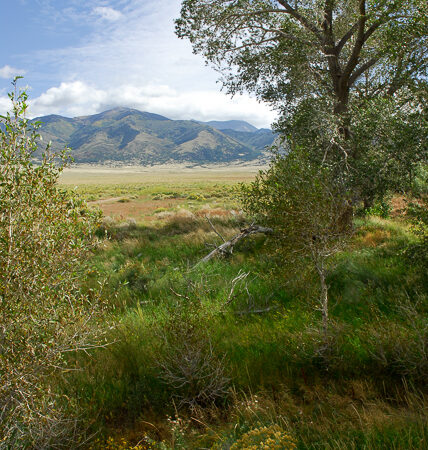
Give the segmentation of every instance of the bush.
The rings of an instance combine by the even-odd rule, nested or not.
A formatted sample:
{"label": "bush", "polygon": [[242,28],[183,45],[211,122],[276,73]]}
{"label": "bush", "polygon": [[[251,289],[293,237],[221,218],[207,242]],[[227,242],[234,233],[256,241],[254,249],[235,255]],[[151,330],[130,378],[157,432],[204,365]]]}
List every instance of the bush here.
{"label": "bush", "polygon": [[76,436],[76,422],[66,414],[60,400],[46,384],[47,377],[66,365],[64,353],[86,346],[90,331],[88,325],[89,317],[97,311],[95,299],[80,294],[79,283],[86,273],[82,264],[93,244],[93,233],[99,218],[98,213],[88,209],[83,201],[72,194],[58,188],[57,181],[62,168],[69,161],[66,151],[56,154],[50,153],[49,145],[37,166],[31,162],[37,152],[38,124],[31,123],[25,118],[27,96],[24,92],[18,93],[14,79],[15,90],[9,95],[13,108],[12,112],[1,117],[0,136],[0,268],[0,399],[0,448],[44,448],[50,446],[72,445]]}
{"label": "bush", "polygon": [[418,237],[418,242],[415,243],[409,246],[407,250],[407,256],[411,259],[413,263],[420,265],[422,269],[425,269],[425,274],[427,273],[428,265],[428,196],[424,196],[418,203],[412,203],[409,205],[408,214],[412,222],[412,227],[411,229],[414,235]]}
{"label": "bush", "polygon": [[220,359],[214,351],[212,343],[206,332],[207,328],[207,317],[196,310],[196,304],[172,311],[170,320],[159,332],[164,344],[164,352],[160,359],[161,377],[172,390],[175,396],[179,401],[178,407],[187,406],[193,409],[199,406],[206,406],[227,396],[228,392],[229,379],[225,373],[224,356]]}
{"label": "bush", "polygon": [[378,216],[385,219],[390,217],[390,215],[392,208],[391,204],[385,199],[382,200],[377,202],[372,206],[364,211],[366,215],[377,216]]}
{"label": "bush", "polygon": [[254,429],[246,433],[231,446],[230,450],[268,449],[289,450],[297,448],[294,439],[277,425],[272,425],[270,426],[265,426]]}

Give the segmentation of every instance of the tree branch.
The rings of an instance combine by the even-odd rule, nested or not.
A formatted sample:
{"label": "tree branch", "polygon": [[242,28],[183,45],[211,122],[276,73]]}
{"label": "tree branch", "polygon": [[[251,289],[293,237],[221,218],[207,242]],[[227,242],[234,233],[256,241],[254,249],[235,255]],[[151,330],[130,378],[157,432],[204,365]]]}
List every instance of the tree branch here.
{"label": "tree branch", "polygon": [[358,63],[360,53],[365,41],[365,27],[367,18],[366,15],[366,0],[359,0],[359,18],[357,28],[358,29],[357,36],[351,55],[346,66],[344,70],[344,75],[349,76],[355,68]]}
{"label": "tree branch", "polygon": [[297,9],[292,7],[287,1],[283,0],[277,0],[284,8],[287,13],[294,18],[299,22],[308,30],[312,32],[317,37],[320,42],[324,41],[323,40],[321,32],[314,23],[313,23],[297,11]]}
{"label": "tree branch", "polygon": [[244,48],[252,47],[256,46],[256,47],[268,42],[270,42],[277,41],[277,37],[275,37],[271,38],[263,39],[257,42],[254,42],[243,44],[237,47],[235,47],[225,50],[225,53],[228,53],[234,51],[240,50]]}
{"label": "tree branch", "polygon": [[372,58],[365,63],[357,69],[355,71],[350,77],[349,80],[349,85],[352,86],[359,77],[367,70],[375,64],[380,60],[380,56],[378,56]]}
{"label": "tree branch", "polygon": [[334,3],[333,0],[327,0],[325,1],[324,12],[324,21],[323,25],[324,31],[331,39],[333,41],[334,41],[333,36],[333,7]]}
{"label": "tree branch", "polygon": [[348,32],[344,34],[342,38],[340,40],[335,47],[336,51],[339,53],[340,53],[344,46],[353,35],[357,29],[358,27],[358,22],[357,22],[350,28]]}
{"label": "tree branch", "polygon": [[235,235],[233,238],[225,242],[216,248],[203,258],[199,262],[192,267],[195,268],[201,264],[206,262],[210,260],[219,255],[224,255],[233,253],[234,246],[244,238],[249,236],[253,234],[260,233],[269,234],[274,231],[270,228],[264,227],[256,225],[253,225],[241,230],[239,234]]}
{"label": "tree branch", "polygon": [[227,242],[226,241],[222,235],[218,232],[211,221],[208,216],[205,216],[205,217],[212,229],[220,238],[223,242]]}

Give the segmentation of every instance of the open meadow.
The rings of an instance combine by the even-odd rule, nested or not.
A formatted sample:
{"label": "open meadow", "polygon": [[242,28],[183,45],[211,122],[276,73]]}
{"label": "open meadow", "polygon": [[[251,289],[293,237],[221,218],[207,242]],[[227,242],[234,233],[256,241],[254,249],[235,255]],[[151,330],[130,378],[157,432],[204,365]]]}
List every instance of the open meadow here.
{"label": "open meadow", "polygon": [[250,448],[349,449],[424,449],[427,441],[426,376],[428,368],[427,341],[427,273],[417,261],[419,240],[403,210],[407,203],[401,198],[394,198],[388,207],[354,219],[354,233],[348,246],[336,256],[327,277],[330,291],[330,324],[327,339],[322,335],[316,276],[309,270],[297,278],[280,257],[268,252],[275,236],[255,235],[241,241],[230,255],[197,264],[209,252],[250,224],[240,208],[239,183],[252,181],[257,170],[146,171],[107,170],[67,171],[60,180],[67,189],[76,189],[92,206],[102,209],[104,218],[98,233],[100,244],[89,262],[90,274],[83,284],[86,291],[100,290],[105,306],[105,322],[97,325],[106,328],[106,347],[78,354],[73,363],[82,370],[72,371],[57,381],[57,388],[81,408],[89,433],[101,429],[92,448],[122,449],[171,448],[246,449]]}
{"label": "open meadow", "polygon": [[217,0],[23,1],[10,1],[2,10],[3,51],[0,66],[0,450],[293,450],[428,450],[428,1],[424,0],[353,1]]}

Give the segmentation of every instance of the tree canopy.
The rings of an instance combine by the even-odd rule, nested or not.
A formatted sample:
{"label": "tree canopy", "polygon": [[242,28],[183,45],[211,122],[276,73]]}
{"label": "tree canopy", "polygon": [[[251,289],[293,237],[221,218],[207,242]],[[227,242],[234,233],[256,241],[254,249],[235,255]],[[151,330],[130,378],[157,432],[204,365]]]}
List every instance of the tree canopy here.
{"label": "tree canopy", "polygon": [[181,16],[176,22],[177,36],[191,40],[195,53],[203,54],[204,58],[223,74],[222,82],[231,94],[246,90],[256,93],[259,98],[270,103],[284,112],[294,108],[303,99],[315,96],[330,96],[333,102],[332,108],[338,113],[347,111],[350,95],[368,97],[394,94],[404,88],[415,89],[426,76],[427,64],[427,48],[428,6],[424,0],[324,0],[285,1],[281,0],[183,0]]}
{"label": "tree canopy", "polygon": [[288,145],[307,150],[314,163],[332,166],[355,201],[362,200],[368,205],[391,189],[407,187],[417,165],[427,158],[427,59],[428,3],[423,0],[324,0],[285,1],[281,0],[183,0],[181,16],[175,23],[178,36],[189,39],[195,52],[200,54],[222,74],[223,87],[231,94],[247,91],[273,106],[280,114],[275,128],[288,138]]}

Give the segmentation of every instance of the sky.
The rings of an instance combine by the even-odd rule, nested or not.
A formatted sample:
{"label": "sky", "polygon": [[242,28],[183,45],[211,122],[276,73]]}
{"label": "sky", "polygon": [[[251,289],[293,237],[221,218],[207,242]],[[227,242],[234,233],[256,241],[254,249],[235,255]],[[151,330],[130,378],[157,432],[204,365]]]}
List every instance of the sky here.
{"label": "sky", "polygon": [[119,106],[123,106],[160,114],[172,119],[219,120],[245,120],[257,127],[269,127],[276,116],[269,108],[248,95],[231,97],[222,92],[218,82],[219,74],[205,64],[201,57],[193,54],[190,43],[176,38],[173,20],[179,16],[181,0],[0,0],[0,114],[11,108],[7,94],[11,89],[11,81],[15,75],[24,75],[19,85],[27,88],[30,100],[29,117],[58,114],[70,117],[93,114]]}

